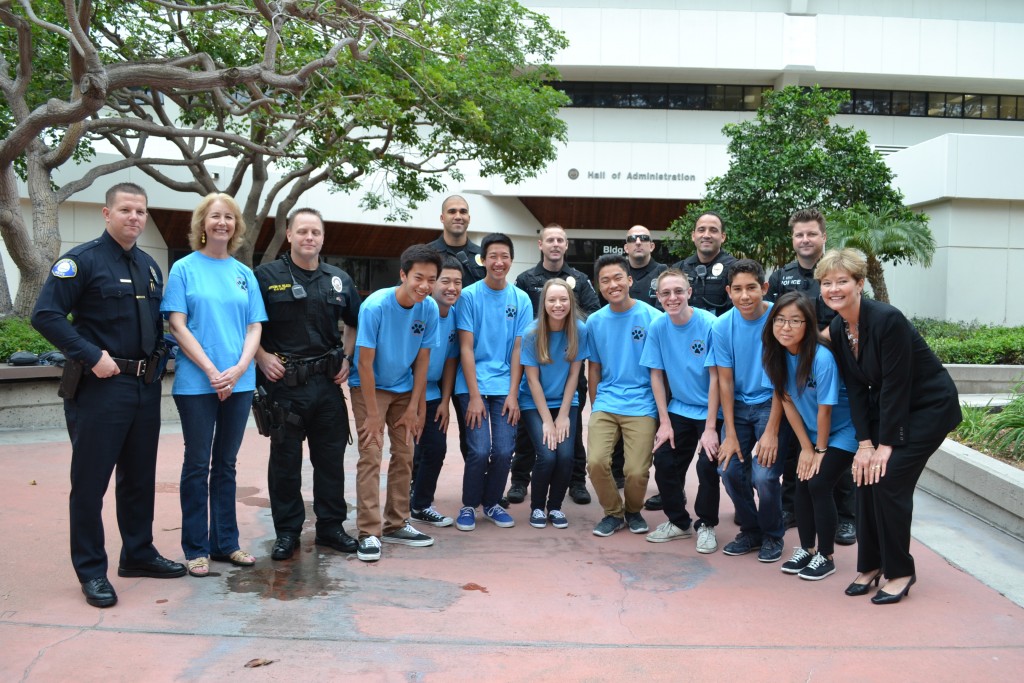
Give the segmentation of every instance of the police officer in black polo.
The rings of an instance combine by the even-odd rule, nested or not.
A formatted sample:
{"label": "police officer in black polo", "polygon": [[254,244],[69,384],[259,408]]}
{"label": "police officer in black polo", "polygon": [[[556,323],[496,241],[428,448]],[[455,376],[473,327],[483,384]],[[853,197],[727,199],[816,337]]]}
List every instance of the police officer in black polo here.
{"label": "police officer in black polo", "polygon": [[[568,244],[566,232],[559,224],[551,223],[541,231],[538,245],[542,258],[541,263],[517,276],[515,284],[530,297],[536,318],[542,307],[540,294],[546,282],[554,278],[560,278],[566,281],[572,290],[579,309],[587,316],[600,308],[600,302],[591,282],[584,273],[568,265],[565,261]],[[506,497],[510,503],[519,503],[524,500],[537,454],[525,428],[521,422],[517,434],[516,449],[511,468],[511,483]],[[569,490],[570,497],[578,504],[588,504],[592,499],[586,487],[586,453],[583,444],[581,426],[578,422],[575,437],[574,461]],[[587,395],[586,373],[581,369],[578,390],[580,409],[584,406]]]}
{"label": "police officer in black polo", "polygon": [[468,239],[468,229],[471,219],[468,204],[464,198],[458,195],[452,195],[443,200],[441,216],[443,231],[442,235],[426,245],[439,251],[456,257],[463,267],[464,273],[463,287],[467,287],[477,281],[484,279],[485,273],[480,246]]}
{"label": "police officer in black polo", "polygon": [[656,294],[656,280],[659,274],[666,270],[667,266],[654,260],[652,256],[655,245],[649,230],[641,225],[634,225],[627,233],[624,250],[629,263],[629,274],[632,279],[632,283],[630,287],[630,296],[662,310]]}
{"label": "police officer in black polo", "polygon": [[61,390],[65,398],[65,417],[72,445],[70,511],[71,559],[88,604],[105,608],[117,603],[116,593],[106,576],[108,568],[102,514],[103,497],[116,466],[117,474],[115,491],[118,525],[122,540],[118,576],[126,577],[174,578],[186,575],[185,565],[163,558],[153,545],[155,474],[160,422],[161,385],[159,380],[162,322],[159,312],[164,280],[155,261],[135,245],[147,222],[147,195],[141,187],[124,182],[108,189],[102,211],[107,228],[100,238],[72,248],[54,264],[42,288],[32,316],[32,324],[68,358]]}
{"label": "police officer in black polo", "polygon": [[692,239],[697,252],[672,266],[686,273],[691,285],[690,305],[712,312],[717,318],[733,307],[727,292],[727,277],[729,266],[736,261],[735,257],[722,249],[726,236],[724,225],[720,216],[712,211],[708,211],[697,217],[692,234]]}
{"label": "police officer in black polo", "polygon": [[[800,209],[791,215],[789,222],[794,250],[797,258],[773,272],[769,279],[769,287],[764,300],[774,302],[783,294],[792,291],[798,291],[814,300],[818,321],[819,331],[826,329],[836,313],[825,304],[820,294],[820,284],[814,277],[814,269],[823,254],[826,238],[826,221],[820,211],[813,209]],[[787,527],[795,525],[794,500],[796,481],[796,466],[799,454],[799,444],[788,423],[784,419],[780,425],[779,440],[779,457],[785,457],[782,494],[784,521]],[[847,470],[837,483],[833,492],[838,514],[838,521],[835,542],[842,545],[851,545],[856,542],[855,511],[855,497],[852,473]]]}
{"label": "police officer in black polo", "polygon": [[[348,513],[344,493],[343,457],[349,434],[348,412],[341,389],[350,371],[351,356],[345,353],[354,349],[360,296],[347,272],[319,260],[324,241],[324,224],[319,211],[303,207],[289,215],[286,235],[291,251],[275,261],[258,267],[255,272],[268,314],[256,359],[271,416],[271,445],[268,472],[269,495],[276,536],[271,559],[288,560],[297,548],[306,513],[301,493],[302,441],[307,439],[313,472],[313,510],[316,517],[315,543],[348,553],[356,552],[357,542],[342,529]],[[338,321],[345,323],[344,340]]]}

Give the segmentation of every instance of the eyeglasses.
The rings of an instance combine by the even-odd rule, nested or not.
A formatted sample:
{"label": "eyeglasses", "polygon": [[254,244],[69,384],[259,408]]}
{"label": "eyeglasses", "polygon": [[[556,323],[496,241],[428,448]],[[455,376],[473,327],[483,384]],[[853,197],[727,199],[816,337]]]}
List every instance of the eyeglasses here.
{"label": "eyeglasses", "polygon": [[626,240],[627,243],[634,243],[638,241],[640,242],[647,243],[652,241],[651,235],[642,234],[637,235],[627,235]]}
{"label": "eyeglasses", "polygon": [[789,327],[794,329],[802,327],[806,321],[802,319],[787,319],[779,317],[774,319],[773,324],[777,327]]}

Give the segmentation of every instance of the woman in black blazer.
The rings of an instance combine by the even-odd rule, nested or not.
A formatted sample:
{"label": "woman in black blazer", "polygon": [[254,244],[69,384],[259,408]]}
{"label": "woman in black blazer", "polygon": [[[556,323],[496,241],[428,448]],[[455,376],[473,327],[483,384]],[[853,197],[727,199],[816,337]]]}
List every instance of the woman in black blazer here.
{"label": "woman in black blazer", "polygon": [[884,575],[888,583],[871,599],[874,604],[898,603],[916,580],[914,560],[909,551],[914,489],[928,459],[962,419],[957,390],[945,368],[903,314],[890,305],[861,297],[867,268],[865,260],[856,249],[827,251],[815,269],[824,302],[838,313],[829,328],[836,359],[847,387],[853,420],[859,445],[852,468],[857,490],[858,577],[845,591],[850,596],[864,595]]}

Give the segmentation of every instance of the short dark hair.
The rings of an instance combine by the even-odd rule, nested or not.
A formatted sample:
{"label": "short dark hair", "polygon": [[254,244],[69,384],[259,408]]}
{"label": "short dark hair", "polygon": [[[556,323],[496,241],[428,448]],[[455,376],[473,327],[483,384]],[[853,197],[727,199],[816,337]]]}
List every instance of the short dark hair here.
{"label": "short dark hair", "polygon": [[796,223],[810,222],[812,221],[817,222],[822,232],[825,232],[826,226],[826,220],[823,214],[817,208],[806,208],[795,211],[790,217],[788,224],[791,230]]}
{"label": "short dark hair", "polygon": [[294,210],[287,216],[287,227],[292,227],[293,222],[298,215],[305,214],[313,215],[319,219],[322,225],[324,225],[324,221],[321,213],[316,209],[308,207],[303,207]]}
{"label": "short dark hair", "polygon": [[106,191],[105,198],[105,204],[107,208],[112,208],[117,194],[122,193],[130,195],[146,197],[148,204],[148,196],[144,188],[137,184],[129,182],[122,182],[112,186]]}
{"label": "short dark hair", "polygon": [[503,244],[509,248],[510,256],[514,259],[514,247],[511,238],[504,234],[495,232],[487,235],[481,240],[481,254],[485,259],[489,247],[494,244]]}
{"label": "short dark hair", "polygon": [[445,198],[442,203],[442,212],[443,212],[449,201],[457,199],[465,203],[468,209],[468,203],[463,196],[457,194],[453,194]]}
{"label": "short dark hair", "polygon": [[445,253],[442,258],[441,271],[446,269],[459,271],[462,276],[465,276],[464,269],[458,259],[447,253]]}
{"label": "short dark hair", "polygon": [[754,260],[750,259],[739,259],[730,266],[727,275],[728,284],[731,285],[735,276],[741,273],[748,273],[752,275],[756,278],[759,285],[765,284],[765,272],[761,264]]}
{"label": "short dark hair", "polygon": [[437,269],[437,275],[440,275],[440,271],[442,266],[442,259],[440,253],[434,249],[424,244],[414,244],[403,251],[400,257],[400,267],[402,272],[408,274],[415,264],[433,264]]}
{"label": "short dark hair", "polygon": [[724,220],[721,215],[717,212],[712,210],[707,210],[700,213],[694,220],[694,227],[696,227],[696,223],[704,216],[712,216],[717,218],[720,222],[722,231],[725,232],[725,224]]}
{"label": "short dark hair", "polygon": [[626,257],[621,254],[613,253],[601,255],[595,262],[594,269],[594,274],[595,280],[599,278],[600,271],[604,268],[608,266],[616,265],[622,268],[627,275],[629,274],[629,263]]}

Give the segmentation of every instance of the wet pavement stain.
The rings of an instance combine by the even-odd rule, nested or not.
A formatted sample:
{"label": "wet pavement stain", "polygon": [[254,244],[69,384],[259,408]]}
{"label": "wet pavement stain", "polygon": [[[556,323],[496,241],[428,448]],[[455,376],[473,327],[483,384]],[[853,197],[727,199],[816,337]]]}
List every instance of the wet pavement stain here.
{"label": "wet pavement stain", "polygon": [[342,580],[328,576],[328,566],[318,560],[311,547],[303,547],[294,559],[280,562],[275,562],[271,565],[237,569],[228,573],[226,580],[228,590],[233,593],[257,593],[260,598],[284,601],[332,595],[346,595],[354,591],[354,587],[346,585]]}
{"label": "wet pavement stain", "polygon": [[478,584],[470,582],[463,585],[461,590],[468,591],[479,591],[483,593],[489,593],[487,588]]}

